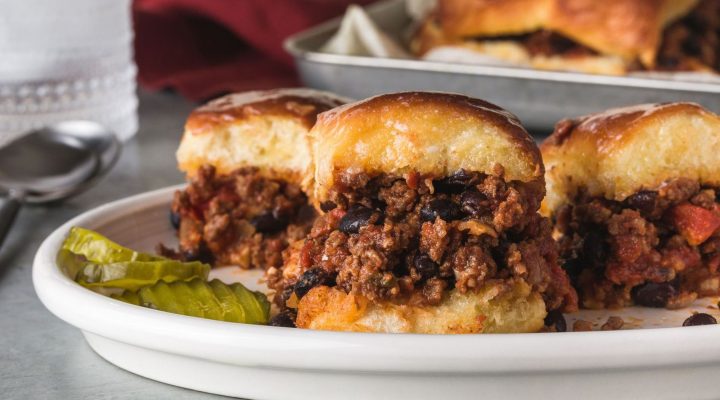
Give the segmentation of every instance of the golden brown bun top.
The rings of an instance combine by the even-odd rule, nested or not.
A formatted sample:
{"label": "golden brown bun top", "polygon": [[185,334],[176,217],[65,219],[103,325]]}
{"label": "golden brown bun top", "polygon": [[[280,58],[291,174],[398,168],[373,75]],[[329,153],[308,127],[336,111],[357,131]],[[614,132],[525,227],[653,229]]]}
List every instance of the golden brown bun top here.
{"label": "golden brown bun top", "polygon": [[256,116],[271,116],[296,119],[310,129],[314,124],[318,114],[347,102],[347,100],[331,93],[305,88],[289,88],[261,91],[254,91],[230,94],[216,99],[198,108],[191,113],[186,123],[186,130],[194,135],[213,133],[219,125],[230,124]]}
{"label": "golden brown bun top", "polygon": [[553,0],[438,0],[438,18],[446,35],[459,37],[482,36],[494,36],[517,35],[541,29],[545,25]]}
{"label": "golden brown bun top", "polygon": [[543,167],[539,151],[532,139],[514,115],[488,102],[456,94],[425,92],[409,92],[382,95],[336,108],[320,115],[310,134],[315,156],[315,195],[317,200],[324,201],[338,174],[350,171],[364,172],[370,175],[384,174],[401,176],[411,171],[436,178],[442,178],[462,169],[491,174],[497,164],[504,166],[506,180],[530,181],[543,178]]}
{"label": "golden brown bun top", "polygon": [[459,37],[519,35],[542,29],[554,31],[601,53],[619,56],[629,59],[639,59],[646,66],[652,65],[662,38],[662,30],[673,21],[685,15],[697,4],[697,0],[495,0],[440,0],[438,9],[440,22],[446,34]]}
{"label": "golden brown bun top", "polygon": [[486,62],[489,58],[514,65],[527,66],[538,69],[549,70],[562,70],[596,74],[615,75],[622,75],[627,73],[629,68],[634,65],[634,61],[629,61],[618,56],[587,53],[569,56],[561,54],[532,54],[522,41],[511,38],[499,39],[495,38],[479,40],[468,38],[448,37],[438,24],[435,18],[431,16],[423,21],[415,32],[410,44],[410,48],[417,56],[430,60],[445,60],[449,57],[453,59],[465,58],[469,62],[478,57],[477,62]]}
{"label": "golden brown bun top", "polygon": [[720,117],[697,104],[682,103],[648,104],[609,110],[605,112],[561,121],[556,125],[554,133],[542,143],[541,149],[546,168],[547,195],[543,208],[544,212],[550,214],[564,203],[571,201],[581,188],[586,189],[591,196],[598,196],[620,201],[641,190],[654,190],[668,180],[681,177],[695,179],[706,185],[716,186],[720,184]]}
{"label": "golden brown bun top", "polygon": [[311,158],[307,133],[314,124],[318,114],[344,103],[345,99],[330,93],[307,89],[279,89],[266,91],[257,91],[231,94],[212,101],[192,112],[186,123],[184,134],[177,153],[179,168],[192,177],[202,165],[213,165],[220,174],[229,173],[238,168],[250,166],[259,168],[261,172],[272,178],[278,177],[300,182],[308,172]]}

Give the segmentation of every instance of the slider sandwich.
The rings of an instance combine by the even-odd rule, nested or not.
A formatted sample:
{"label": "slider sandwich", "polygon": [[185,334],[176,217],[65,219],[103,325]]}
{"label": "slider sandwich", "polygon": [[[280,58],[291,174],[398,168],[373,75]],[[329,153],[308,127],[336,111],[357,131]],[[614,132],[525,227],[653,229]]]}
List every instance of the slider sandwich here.
{"label": "slider sandwich", "polygon": [[179,236],[179,250],[175,252],[163,248],[165,254],[188,260],[199,259],[219,265],[236,265],[245,268],[281,266],[282,252],[292,240],[302,238],[309,231],[314,215],[307,196],[301,188],[310,164],[310,150],[307,134],[318,114],[344,103],[343,99],[328,93],[303,89],[281,89],[277,90],[232,94],[213,101],[197,109],[189,116],[177,155],[179,168],[186,173],[189,181],[188,186],[175,194],[172,209]]}
{"label": "slider sandwich", "polygon": [[533,332],[542,329],[548,311],[575,311],[577,297],[559,263],[549,221],[537,213],[545,191],[543,163],[538,148],[515,116],[485,101],[454,94],[412,92],[383,95],[323,112],[310,133],[313,152],[313,200],[323,214],[317,218],[309,235],[289,248],[283,267],[268,270],[268,282],[277,292],[275,299],[287,321],[293,320],[299,328],[369,332],[447,333]]}
{"label": "slider sandwich", "polygon": [[674,308],[684,307],[699,297],[720,294],[720,117],[694,103],[667,103],[643,105],[610,110],[602,113],[562,121],[556,125],[555,131],[541,146],[546,167],[547,197],[542,210],[553,218],[564,265],[580,295],[582,305],[588,308],[615,308],[633,305]]}
{"label": "slider sandwich", "polygon": [[512,64],[542,69],[561,70],[618,75],[638,70],[693,71],[720,72],[720,0],[611,0],[599,1],[577,0],[439,0],[437,8],[424,21],[414,36],[411,47],[415,53],[422,56],[440,47],[457,47],[468,51],[473,55],[484,56]]}

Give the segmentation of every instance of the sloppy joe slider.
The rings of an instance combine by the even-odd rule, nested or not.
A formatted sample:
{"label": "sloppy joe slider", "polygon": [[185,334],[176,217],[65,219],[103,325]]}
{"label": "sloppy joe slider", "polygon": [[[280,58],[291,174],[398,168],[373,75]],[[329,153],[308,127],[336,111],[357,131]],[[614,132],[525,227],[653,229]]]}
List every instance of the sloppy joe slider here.
{"label": "sloppy joe slider", "polygon": [[685,306],[699,296],[720,295],[720,205],[718,201],[720,179],[720,117],[694,103],[646,104],[611,110],[603,113],[562,121],[556,125],[555,132],[541,146],[547,170],[548,194],[543,209],[554,219],[563,258],[584,306],[589,308],[620,307],[636,304],[645,306],[676,308]]}
{"label": "sloppy joe slider", "polygon": [[381,95],[322,113],[311,132],[314,166],[313,198],[323,212],[304,241],[295,242],[282,269],[267,272],[271,286],[277,290],[276,303],[302,328],[351,331],[435,333],[532,332],[541,329],[548,310],[575,310],[576,296],[559,264],[549,222],[537,212],[544,194],[543,166],[538,148],[515,116],[488,102],[454,94],[411,92]]}
{"label": "sloppy joe slider", "polygon": [[310,150],[307,134],[318,114],[343,103],[342,99],[328,93],[304,89],[281,89],[277,90],[231,94],[213,101],[197,109],[189,116],[177,155],[179,168],[187,174],[189,181],[188,187],[176,193],[172,207],[178,225],[179,249],[177,256],[187,259],[201,259],[223,265],[238,265],[244,268],[280,266],[282,259],[281,254],[291,240],[303,237],[310,228],[314,214],[301,187],[307,175],[310,162]]}
{"label": "sloppy joe slider", "polygon": [[605,74],[621,74],[636,70],[703,71],[720,71],[720,52],[716,40],[720,32],[720,0],[611,0],[603,1],[571,0],[439,0],[437,9],[423,23],[413,39],[412,47],[417,54],[423,55],[439,47],[454,46],[501,61],[543,69],[565,70]]}

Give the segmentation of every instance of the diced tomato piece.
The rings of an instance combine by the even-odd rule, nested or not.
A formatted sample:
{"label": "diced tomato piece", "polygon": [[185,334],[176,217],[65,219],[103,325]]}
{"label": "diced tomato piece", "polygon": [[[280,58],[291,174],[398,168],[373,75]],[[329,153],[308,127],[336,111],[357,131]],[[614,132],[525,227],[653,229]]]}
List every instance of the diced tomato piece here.
{"label": "diced tomato piece", "polygon": [[672,221],[679,232],[691,245],[699,245],[709,238],[720,226],[720,216],[707,209],[687,203],[683,203],[670,210],[670,216]]}
{"label": "diced tomato piece", "polygon": [[420,179],[420,174],[416,172],[412,172],[408,174],[407,173],[406,182],[409,188],[414,189],[418,187]]}
{"label": "diced tomato piece", "polygon": [[299,262],[301,267],[306,268],[310,268],[313,264],[313,249],[314,249],[312,241],[306,241],[301,250]]}

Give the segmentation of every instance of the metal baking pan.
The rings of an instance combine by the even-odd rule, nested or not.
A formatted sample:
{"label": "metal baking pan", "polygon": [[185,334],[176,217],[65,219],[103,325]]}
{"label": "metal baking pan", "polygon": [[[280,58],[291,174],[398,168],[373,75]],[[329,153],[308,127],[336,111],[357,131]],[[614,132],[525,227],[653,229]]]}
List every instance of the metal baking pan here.
{"label": "metal baking pan", "polygon": [[[306,86],[331,91],[353,98],[363,98],[382,93],[411,90],[445,91],[462,93],[487,100],[514,112],[530,128],[537,132],[548,132],[557,121],[565,117],[576,116],[626,105],[653,102],[690,101],[697,102],[716,112],[720,112],[720,84],[620,76],[608,76],[566,72],[545,71],[524,68],[459,64],[413,60],[341,55],[322,53],[317,50],[336,32],[340,22],[340,17],[287,38],[285,48],[294,56],[301,79]],[[402,0],[389,0],[374,4],[365,10],[381,29],[400,41],[403,31],[411,22]]]}

